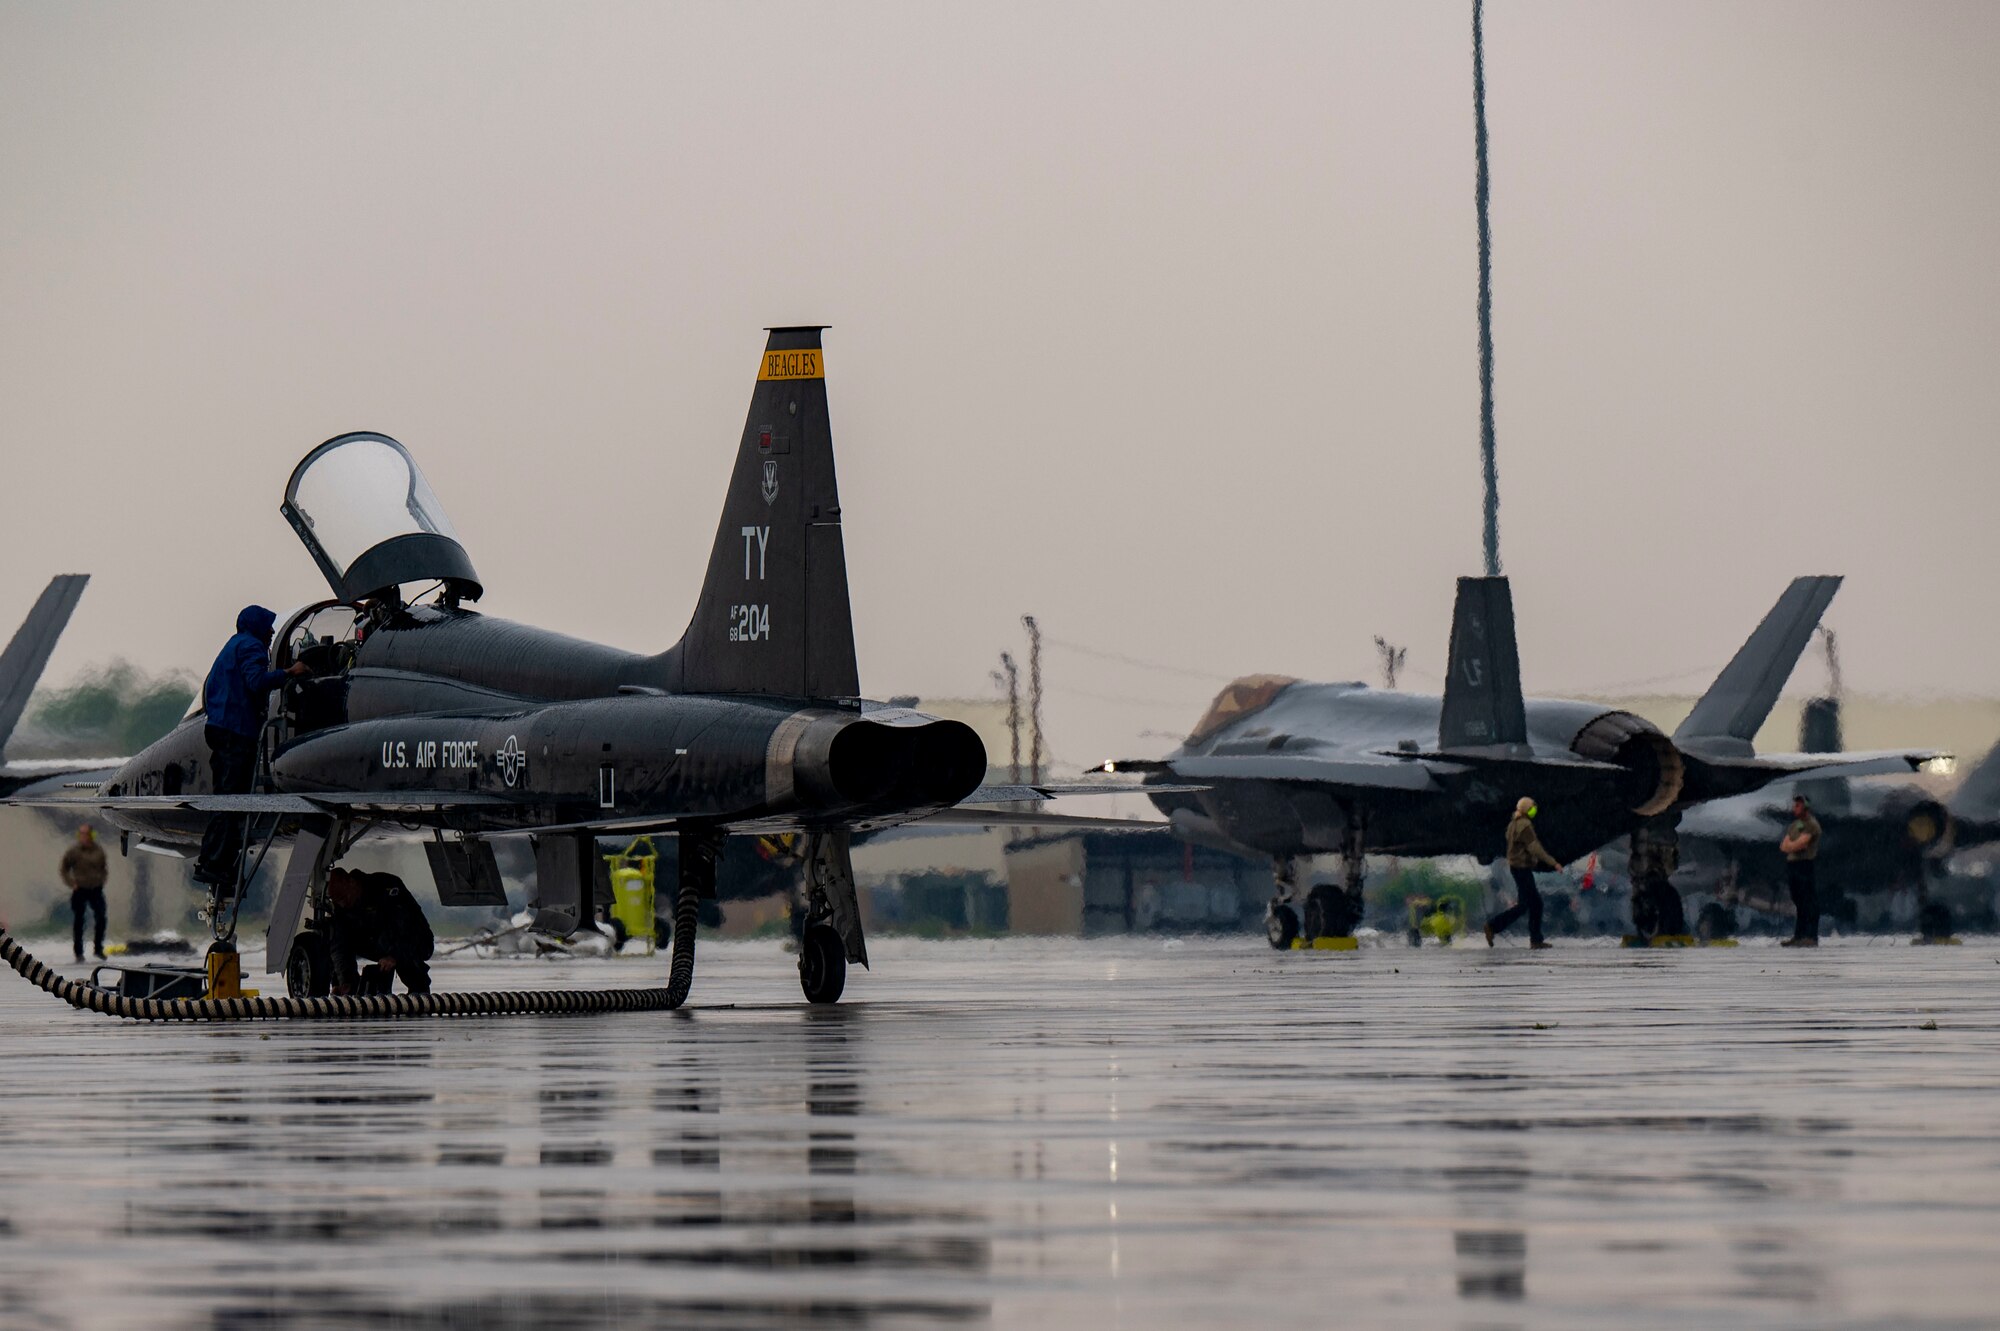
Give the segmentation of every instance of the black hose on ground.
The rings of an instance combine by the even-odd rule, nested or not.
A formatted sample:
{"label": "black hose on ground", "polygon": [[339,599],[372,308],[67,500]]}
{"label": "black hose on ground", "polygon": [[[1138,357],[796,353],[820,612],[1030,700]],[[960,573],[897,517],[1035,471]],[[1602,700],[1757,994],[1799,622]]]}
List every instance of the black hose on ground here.
{"label": "black hose on ground", "polygon": [[0,929],[0,958],[29,982],[79,1009],[142,1021],[224,1021],[270,1019],[339,1019],[431,1016],[479,1016],[529,1014],[575,1014],[674,1010],[684,1004],[692,985],[699,893],[685,881],[678,895],[668,985],[663,988],[586,990],[543,990],[350,996],[168,1000],[130,997],[77,980],[65,978],[32,956],[19,942]]}

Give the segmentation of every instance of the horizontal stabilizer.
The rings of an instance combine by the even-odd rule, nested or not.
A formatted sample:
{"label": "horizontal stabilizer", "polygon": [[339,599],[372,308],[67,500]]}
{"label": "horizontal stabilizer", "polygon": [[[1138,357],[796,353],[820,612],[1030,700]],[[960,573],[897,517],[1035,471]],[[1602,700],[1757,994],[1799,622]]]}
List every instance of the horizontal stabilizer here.
{"label": "horizontal stabilizer", "polygon": [[[1924,769],[1927,765],[1949,759],[1950,754],[1936,750],[1905,750],[1901,751],[1849,751],[1838,753],[1809,753],[1765,754],[1745,761],[1743,765],[1777,769],[1785,776],[1811,773],[1815,777],[1858,777],[1882,775],[1907,775]],[[1731,766],[1729,759],[1709,759],[1711,766]]]}
{"label": "horizontal stabilizer", "polygon": [[1672,735],[1677,742],[1705,739],[1735,740],[1741,743],[1729,746],[1745,752],[1765,721],[1842,580],[1839,576],[1806,576],[1795,579]]}

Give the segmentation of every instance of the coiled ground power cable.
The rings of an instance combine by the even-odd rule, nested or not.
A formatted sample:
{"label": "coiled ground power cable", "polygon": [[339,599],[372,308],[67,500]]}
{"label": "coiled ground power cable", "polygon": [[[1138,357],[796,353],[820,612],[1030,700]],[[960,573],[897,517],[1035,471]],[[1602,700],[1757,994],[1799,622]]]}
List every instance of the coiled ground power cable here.
{"label": "coiled ground power cable", "polygon": [[699,892],[692,884],[683,884],[676,905],[668,984],[662,988],[584,990],[543,990],[350,996],[168,1000],[132,997],[62,976],[30,954],[19,942],[0,929],[0,958],[31,983],[76,1008],[140,1021],[226,1021],[272,1019],[341,1019],[434,1016],[483,1016],[529,1014],[577,1014],[673,1010],[683,1005],[692,986]]}

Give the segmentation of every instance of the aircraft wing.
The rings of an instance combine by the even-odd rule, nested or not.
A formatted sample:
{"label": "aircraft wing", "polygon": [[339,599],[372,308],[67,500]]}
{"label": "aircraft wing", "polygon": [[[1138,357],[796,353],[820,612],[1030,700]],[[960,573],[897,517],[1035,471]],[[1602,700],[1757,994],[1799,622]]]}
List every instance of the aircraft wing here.
{"label": "aircraft wing", "polygon": [[1438,789],[1433,775],[1465,770],[1454,763],[1435,763],[1418,756],[1393,758],[1373,754],[1338,757],[1274,753],[1253,755],[1197,756],[1170,760],[1173,775],[1192,782],[1209,783],[1219,780],[1251,780],[1297,782],[1407,791],[1428,791]]}
{"label": "aircraft wing", "polygon": [[95,810],[176,811],[203,813],[282,814],[313,815],[339,811],[384,812],[437,810],[442,808],[503,805],[512,803],[499,797],[469,792],[315,792],[309,795],[273,793],[214,795],[105,796],[84,792],[27,796],[0,800],[0,806]]}
{"label": "aircraft wing", "polygon": [[1067,796],[1130,794],[1145,796],[1164,793],[1190,793],[1205,789],[1201,784],[1075,783],[1045,783],[1037,785],[983,785],[959,802],[958,807],[1011,803],[1036,803]]}
{"label": "aircraft wing", "polygon": [[1038,828],[1052,830],[1090,830],[1141,833],[1166,832],[1171,825],[1163,819],[1128,819],[1058,814],[1039,811],[1018,812],[977,808],[962,804],[912,820],[912,824],[988,827]]}

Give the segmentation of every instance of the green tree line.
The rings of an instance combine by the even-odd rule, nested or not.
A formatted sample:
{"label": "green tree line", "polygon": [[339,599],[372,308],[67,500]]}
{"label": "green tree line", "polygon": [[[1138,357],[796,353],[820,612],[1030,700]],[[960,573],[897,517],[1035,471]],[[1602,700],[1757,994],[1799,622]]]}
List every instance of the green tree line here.
{"label": "green tree line", "polygon": [[151,675],[121,658],[91,669],[65,688],[38,691],[29,712],[30,725],[42,732],[35,747],[48,750],[46,756],[90,757],[133,754],[164,735],[181,719],[196,692],[197,679],[181,669]]}

